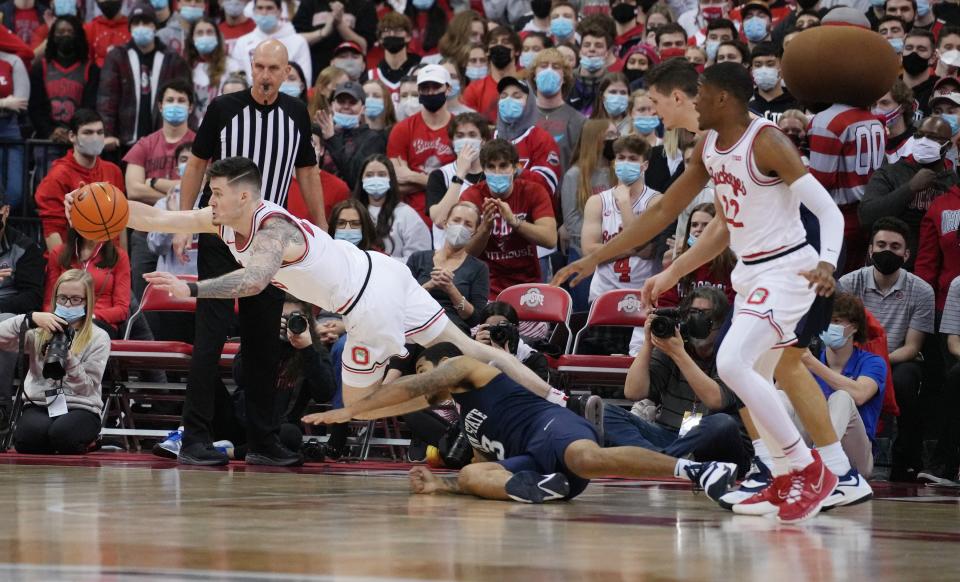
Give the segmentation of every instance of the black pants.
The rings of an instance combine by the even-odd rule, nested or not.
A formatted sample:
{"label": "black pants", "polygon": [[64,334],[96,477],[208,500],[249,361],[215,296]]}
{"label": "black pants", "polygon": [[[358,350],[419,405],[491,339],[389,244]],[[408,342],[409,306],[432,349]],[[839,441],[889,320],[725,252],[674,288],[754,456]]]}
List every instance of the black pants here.
{"label": "black pants", "polygon": [[14,439],[16,449],[19,453],[34,454],[83,454],[87,452],[90,445],[99,435],[101,425],[100,416],[89,411],[80,409],[69,410],[66,414],[50,419],[46,407],[29,405],[24,408],[16,427]]}
{"label": "black pants", "polygon": [[893,447],[892,467],[895,472],[910,469],[921,470],[922,466],[923,415],[920,405],[920,391],[923,375],[921,362],[911,361],[892,365],[893,382],[896,398],[900,411],[897,425],[898,431]]}
{"label": "black pants", "polygon": [[[248,445],[253,451],[278,441],[279,422],[274,405],[279,358],[279,335],[284,293],[269,285],[262,293],[239,300],[240,336],[246,362],[241,380],[245,390]],[[234,299],[199,299],[197,303],[195,338],[184,408],[184,445],[213,442],[214,417],[234,417],[231,404],[220,377],[219,362],[224,344],[234,316]],[[236,270],[238,266],[225,244],[215,234],[200,234],[198,246],[198,273],[201,280],[217,277]]]}
{"label": "black pants", "polygon": [[952,479],[960,468],[960,424],[957,420],[960,415],[960,363],[956,363],[947,371],[943,385],[943,393],[938,405],[943,410],[946,420],[940,426],[937,445],[934,455],[934,463],[943,465]]}

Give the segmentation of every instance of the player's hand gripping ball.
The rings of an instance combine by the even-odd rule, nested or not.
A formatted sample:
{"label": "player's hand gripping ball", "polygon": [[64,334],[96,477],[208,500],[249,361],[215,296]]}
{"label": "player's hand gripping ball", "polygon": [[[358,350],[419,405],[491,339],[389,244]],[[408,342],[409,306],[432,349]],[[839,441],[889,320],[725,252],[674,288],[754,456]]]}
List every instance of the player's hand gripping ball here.
{"label": "player's hand gripping ball", "polygon": [[128,202],[122,191],[110,183],[99,182],[86,185],[70,194],[72,204],[68,203],[68,217],[74,229],[84,238],[95,241],[106,241],[115,239],[126,227],[129,215]]}

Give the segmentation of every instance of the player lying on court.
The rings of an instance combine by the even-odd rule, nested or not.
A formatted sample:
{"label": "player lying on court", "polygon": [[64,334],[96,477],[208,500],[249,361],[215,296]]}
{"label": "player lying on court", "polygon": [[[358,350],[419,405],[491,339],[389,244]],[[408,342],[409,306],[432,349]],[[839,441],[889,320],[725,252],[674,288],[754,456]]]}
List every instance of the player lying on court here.
{"label": "player lying on court", "polygon": [[[510,354],[472,340],[448,319],[442,307],[418,284],[404,264],[378,252],[363,252],[351,243],[332,239],[324,230],[287,212],[284,208],[260,198],[261,177],[257,166],[247,158],[233,157],[217,161],[207,170],[211,192],[209,206],[195,211],[170,211],[130,201],[128,227],[145,232],[218,234],[242,267],[224,276],[188,283],[169,273],[155,272],[144,275],[148,282],[178,298],[234,298],[256,295],[271,283],[302,300],[343,316],[347,337],[342,366],[343,396],[346,405],[368,394],[380,385],[388,362],[392,356],[406,356],[405,343],[427,346],[437,342],[452,342],[466,354],[495,364],[530,391],[554,403],[565,403],[564,394],[552,388]],[[425,398],[419,397],[384,410],[370,410],[361,417],[368,419],[400,415],[427,407]],[[65,199],[68,220],[74,203],[74,192]]]}
{"label": "player lying on court", "polygon": [[535,503],[576,497],[585,489],[591,478],[613,476],[634,478],[671,475],[685,478],[697,484],[715,501],[726,492],[736,476],[736,464],[713,462],[700,463],[671,457],[638,447],[601,448],[595,427],[579,415],[535,396],[494,367],[463,354],[454,344],[445,342],[426,348],[416,363],[416,373],[385,385],[375,392],[340,409],[318,414],[314,421],[330,424],[343,422],[414,399],[426,402],[439,402],[452,397],[460,407],[466,435],[472,447],[484,457],[497,461],[468,464],[455,476],[435,476],[425,467],[414,467],[409,474],[413,493],[471,494],[481,498]]}

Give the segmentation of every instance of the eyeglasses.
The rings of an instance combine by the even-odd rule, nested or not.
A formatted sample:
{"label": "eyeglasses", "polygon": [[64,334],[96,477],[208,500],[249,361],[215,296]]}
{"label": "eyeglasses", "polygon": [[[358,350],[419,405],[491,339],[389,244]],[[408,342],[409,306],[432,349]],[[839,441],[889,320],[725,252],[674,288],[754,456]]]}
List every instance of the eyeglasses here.
{"label": "eyeglasses", "polygon": [[336,228],[341,229],[349,228],[358,229],[362,228],[362,222],[359,220],[355,220],[351,221],[347,220],[338,220],[336,223]]}
{"label": "eyeglasses", "polygon": [[81,305],[85,303],[85,297],[81,296],[76,296],[56,295],[56,303],[60,305],[67,306],[77,306]]}

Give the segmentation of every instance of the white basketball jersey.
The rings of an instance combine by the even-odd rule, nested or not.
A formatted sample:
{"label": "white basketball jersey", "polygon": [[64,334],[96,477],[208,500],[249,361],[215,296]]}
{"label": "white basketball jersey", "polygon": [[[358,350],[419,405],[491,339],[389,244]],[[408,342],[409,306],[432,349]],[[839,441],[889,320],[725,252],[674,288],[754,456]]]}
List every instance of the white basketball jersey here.
{"label": "white basketball jersey", "polygon": [[756,166],[753,149],[757,134],[766,127],[777,127],[772,122],[758,117],[752,121],[737,143],[730,150],[720,151],[716,144],[718,134],[712,130],[707,133],[703,149],[703,161],[715,184],[715,191],[722,205],[730,235],[730,247],[739,258],[746,261],[754,261],[775,255],[805,242],[806,232],[800,219],[800,200],[781,179],[763,175]]}
{"label": "white basketball jersey", "polygon": [[[646,280],[657,272],[657,261],[633,256],[598,266],[592,279],[590,287],[590,302],[605,292],[616,289],[640,288]],[[614,198],[614,189],[608,189],[598,194],[602,204],[601,226],[603,244],[607,243],[623,229],[622,216]],[[632,206],[634,215],[640,215],[648,206],[652,198],[660,193],[645,186],[644,190]]]}
{"label": "white basketball jersey", "polygon": [[324,231],[310,222],[297,218],[278,205],[268,201],[262,201],[253,216],[250,235],[244,242],[238,243],[234,230],[228,226],[221,226],[219,234],[236,260],[244,267],[249,260],[252,242],[263,222],[267,218],[280,216],[297,226],[304,235],[306,249],[301,257],[293,261],[285,261],[273,279],[272,284],[302,300],[328,311],[341,312],[349,306],[364,284],[370,265],[369,257],[352,243],[333,239]]}

